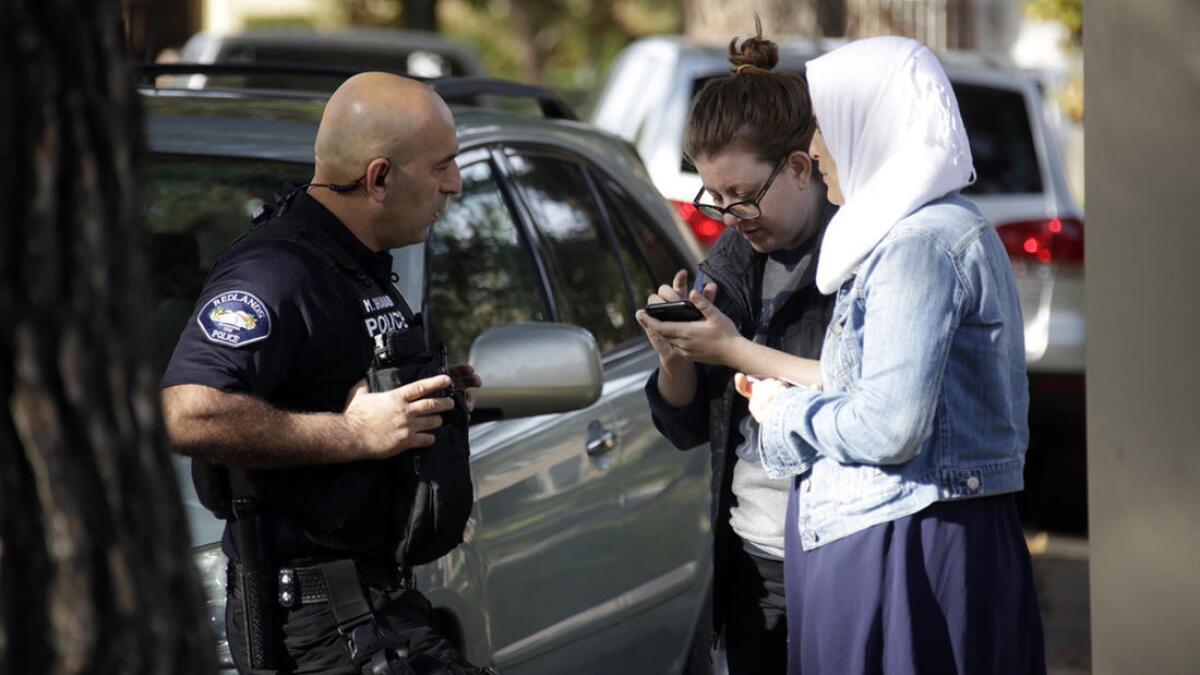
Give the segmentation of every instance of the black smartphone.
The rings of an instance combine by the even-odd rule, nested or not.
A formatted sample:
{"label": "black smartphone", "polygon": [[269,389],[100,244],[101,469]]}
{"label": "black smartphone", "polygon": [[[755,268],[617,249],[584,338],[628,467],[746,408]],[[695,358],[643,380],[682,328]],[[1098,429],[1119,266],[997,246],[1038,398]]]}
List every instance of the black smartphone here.
{"label": "black smartphone", "polygon": [[646,312],[653,318],[660,321],[681,322],[698,321],[704,318],[700,310],[691,302],[687,300],[649,304],[645,308]]}

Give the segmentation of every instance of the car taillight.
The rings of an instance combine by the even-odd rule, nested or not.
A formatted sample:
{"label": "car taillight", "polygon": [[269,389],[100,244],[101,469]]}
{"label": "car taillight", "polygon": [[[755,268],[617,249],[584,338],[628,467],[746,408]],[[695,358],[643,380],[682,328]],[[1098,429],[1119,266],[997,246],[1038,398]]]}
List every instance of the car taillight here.
{"label": "car taillight", "polygon": [[672,205],[676,208],[683,219],[691,228],[704,250],[709,250],[718,240],[724,229],[723,223],[709,218],[695,208],[693,204],[685,202],[671,201]]}
{"label": "car taillight", "polygon": [[1084,230],[1082,221],[1070,218],[1054,218],[1003,224],[996,228],[1012,261],[1065,264],[1082,266],[1084,262]]}

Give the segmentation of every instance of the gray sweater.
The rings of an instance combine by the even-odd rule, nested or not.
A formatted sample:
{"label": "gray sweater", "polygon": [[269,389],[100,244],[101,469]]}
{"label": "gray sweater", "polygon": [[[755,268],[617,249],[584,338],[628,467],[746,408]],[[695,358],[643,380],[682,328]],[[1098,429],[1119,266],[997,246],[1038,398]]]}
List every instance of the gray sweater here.
{"label": "gray sweater", "polygon": [[[791,482],[790,478],[770,479],[762,467],[757,448],[758,423],[749,414],[738,423],[745,440],[736,450],[738,458],[733,469],[732,490],[737,500],[730,510],[730,526],[746,545],[747,550],[754,555],[782,560],[784,555],[784,524]],[[815,275],[816,241],[812,241],[798,249],[770,254],[765,262],[762,283],[762,312],[754,341],[761,344],[765,341],[767,328],[775,311],[797,289],[813,281]]]}

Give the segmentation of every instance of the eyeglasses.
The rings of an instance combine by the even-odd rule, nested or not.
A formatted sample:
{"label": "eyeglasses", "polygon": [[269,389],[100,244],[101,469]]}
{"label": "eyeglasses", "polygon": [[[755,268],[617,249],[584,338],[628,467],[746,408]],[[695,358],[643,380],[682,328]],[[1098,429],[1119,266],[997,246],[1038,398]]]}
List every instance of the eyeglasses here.
{"label": "eyeglasses", "polygon": [[[753,198],[733,203],[726,207],[720,207],[713,204],[702,204],[700,200],[705,190],[703,184],[694,198],[692,203],[695,208],[707,217],[721,222],[727,213],[741,220],[754,220],[762,216],[760,203],[775,179],[786,164],[794,150],[788,150],[776,165],[766,181]],[[803,127],[798,127],[792,133],[784,144],[784,148],[791,148],[794,140],[803,131]]]}
{"label": "eyeglasses", "polygon": [[718,221],[723,221],[725,214],[729,214],[741,220],[753,220],[759,218],[762,214],[759,204],[769,189],[774,180],[787,163],[791,153],[788,153],[779,161],[766,181],[753,198],[733,203],[726,207],[720,207],[713,204],[702,204],[700,200],[706,189],[702,186],[693,200],[693,206],[706,216]]}

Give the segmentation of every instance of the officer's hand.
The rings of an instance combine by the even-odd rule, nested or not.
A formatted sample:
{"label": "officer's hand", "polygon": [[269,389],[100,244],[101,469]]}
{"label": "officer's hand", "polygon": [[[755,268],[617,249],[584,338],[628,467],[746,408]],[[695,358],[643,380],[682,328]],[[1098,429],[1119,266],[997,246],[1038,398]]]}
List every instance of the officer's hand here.
{"label": "officer's hand", "polygon": [[450,397],[421,398],[429,393],[448,387],[452,383],[448,375],[439,375],[413,382],[386,392],[370,393],[365,380],[360,381],[351,391],[343,416],[348,426],[357,455],[354,459],[383,459],[413,448],[428,447],[435,442],[434,436],[428,432],[443,425],[441,414],[453,409],[454,403]]}
{"label": "officer's hand", "polygon": [[475,407],[474,399],[468,390],[470,388],[477,388],[482,386],[481,378],[477,374],[473,367],[468,364],[459,364],[449,367],[450,374],[454,379],[457,387],[463,391],[468,413],[473,411]]}

